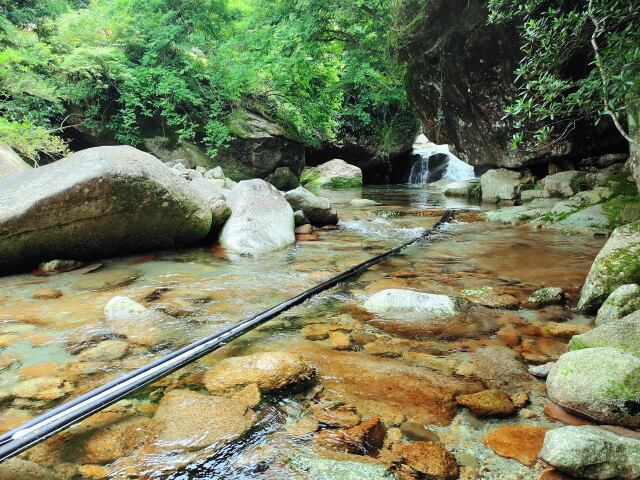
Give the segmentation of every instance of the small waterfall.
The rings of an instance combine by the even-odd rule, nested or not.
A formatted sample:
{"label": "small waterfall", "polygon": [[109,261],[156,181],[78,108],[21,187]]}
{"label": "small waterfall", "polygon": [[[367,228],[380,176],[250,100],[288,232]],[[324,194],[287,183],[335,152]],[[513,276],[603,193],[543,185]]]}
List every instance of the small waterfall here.
{"label": "small waterfall", "polygon": [[408,183],[415,185],[428,183],[443,179],[454,180],[467,180],[475,178],[474,168],[470,165],[461,160],[450,152],[448,145],[437,145],[429,142],[422,133],[416,140],[413,146],[413,154],[417,157],[412,166]]}

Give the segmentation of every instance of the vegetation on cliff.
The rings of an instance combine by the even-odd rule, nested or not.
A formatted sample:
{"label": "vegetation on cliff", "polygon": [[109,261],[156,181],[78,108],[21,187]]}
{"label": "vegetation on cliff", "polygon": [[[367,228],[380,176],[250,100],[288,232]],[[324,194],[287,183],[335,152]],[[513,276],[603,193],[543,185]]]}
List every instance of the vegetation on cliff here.
{"label": "vegetation on cliff", "polygon": [[293,137],[311,146],[366,135],[380,139],[379,143],[415,129],[415,118],[405,95],[405,67],[395,59],[389,38],[393,25],[391,0],[344,1],[294,0],[193,0],[174,2],[167,0],[22,0],[18,2],[0,0],[0,143],[7,143],[34,160],[38,154],[56,156],[66,152],[59,135],[71,127],[102,134],[120,143],[138,145],[151,124],[179,138],[202,143],[213,156],[242,125],[242,110],[255,110],[280,124]]}
{"label": "vegetation on cliff", "polygon": [[489,0],[490,22],[517,21],[520,25],[523,58],[516,72],[520,88],[518,98],[507,110],[507,115],[513,122],[515,132],[512,142],[514,148],[532,144],[549,144],[563,138],[573,130],[578,122],[591,121],[597,123],[605,119],[613,122],[620,133],[631,143],[635,141],[628,131],[627,116],[635,115],[640,91],[640,4],[634,0],[583,0],[577,1],[555,0]]}

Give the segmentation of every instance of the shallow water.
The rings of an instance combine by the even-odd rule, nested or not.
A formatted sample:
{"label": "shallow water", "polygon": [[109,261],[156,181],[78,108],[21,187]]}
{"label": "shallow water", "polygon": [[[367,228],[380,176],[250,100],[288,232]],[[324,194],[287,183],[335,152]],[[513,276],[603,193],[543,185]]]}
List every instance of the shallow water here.
{"label": "shallow water", "polygon": [[[404,288],[475,299],[488,291],[524,302],[533,291],[546,285],[564,288],[573,304],[603,239],[562,235],[554,232],[499,226],[477,221],[479,207],[420,188],[393,187],[321,192],[332,198],[341,215],[340,229],[320,232],[318,241],[304,242],[258,260],[230,254],[215,246],[104,260],[102,267],[89,273],[77,271],[45,277],[18,275],[0,278],[0,355],[6,368],[0,374],[0,429],[4,432],[41,412],[202,337],[207,336],[313,286],[351,266],[406,241],[433,225],[444,207],[465,210],[428,243],[408,248],[403,254],[371,269],[359,278],[320,295],[205,358],[109,409],[102,417],[91,418],[21,455],[66,478],[239,478],[314,478],[310,470],[295,465],[328,455],[318,446],[315,433],[301,429],[315,404],[351,405],[365,418],[377,416],[391,429],[406,421],[428,427],[457,458],[469,478],[537,478],[539,471],[499,457],[481,443],[486,430],[505,422],[553,425],[542,413],[544,392],[533,393],[527,419],[517,416],[504,420],[478,420],[454,405],[453,395],[482,388],[477,378],[460,370],[481,345],[511,346],[533,364],[555,359],[562,352],[569,337],[546,327],[587,323],[591,320],[562,307],[510,310],[473,306],[454,319],[425,324],[424,319],[375,317],[360,308],[368,296],[386,288]],[[288,351],[302,354],[318,371],[318,381],[301,391],[266,397],[255,410],[257,421],[245,436],[223,447],[194,452],[181,459],[165,454],[151,461],[135,452],[141,441],[126,443],[116,429],[123,422],[152,417],[160,399],[174,388],[202,391],[202,373],[225,357],[270,351]],[[163,336],[172,340],[153,348],[130,344],[124,357],[111,360],[88,361],[70,352],[79,327],[102,326],[104,305],[115,295],[127,296],[163,314]],[[310,324],[341,324],[355,339],[347,352],[333,349],[324,341],[307,340],[301,329]],[[22,381],[52,377],[62,382],[53,400],[34,394],[16,396],[10,392]],[[100,449],[116,451],[119,458],[113,465],[108,455],[98,460],[87,453],[99,442]],[[381,202],[378,207],[352,208],[348,200],[362,196]],[[520,340],[517,346],[496,332],[508,325],[517,330]],[[43,289],[59,290],[59,298],[36,300],[32,295]],[[96,439],[96,433],[114,425],[116,433]],[[128,446],[119,452],[110,440]],[[134,432],[148,428],[144,421]]]}

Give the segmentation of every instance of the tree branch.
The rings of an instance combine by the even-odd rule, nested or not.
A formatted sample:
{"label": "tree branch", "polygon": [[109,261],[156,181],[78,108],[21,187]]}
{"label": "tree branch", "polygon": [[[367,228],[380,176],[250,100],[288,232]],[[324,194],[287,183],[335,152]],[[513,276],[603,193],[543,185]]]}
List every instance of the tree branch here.
{"label": "tree branch", "polygon": [[638,145],[638,142],[632,138],[622,125],[616,113],[611,108],[609,104],[608,81],[605,71],[604,71],[602,59],[597,41],[598,32],[600,28],[599,20],[597,18],[594,12],[593,5],[593,0],[589,0],[588,10],[588,14],[594,26],[593,32],[591,36],[591,44],[595,55],[596,63],[601,78],[604,109],[607,114],[611,117],[617,129],[626,140],[631,144]]}

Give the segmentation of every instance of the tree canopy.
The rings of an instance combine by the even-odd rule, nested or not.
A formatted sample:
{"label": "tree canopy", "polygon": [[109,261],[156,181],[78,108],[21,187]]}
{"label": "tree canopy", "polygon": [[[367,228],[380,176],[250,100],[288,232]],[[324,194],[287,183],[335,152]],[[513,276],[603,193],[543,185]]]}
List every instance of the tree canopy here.
{"label": "tree canopy", "polygon": [[515,148],[531,145],[549,144],[565,137],[581,121],[599,122],[605,118],[611,120],[626,139],[633,142],[627,130],[627,116],[640,109],[640,5],[637,0],[489,0],[490,22],[517,21],[521,27],[523,58],[516,73],[520,89],[518,98],[507,110],[507,118],[511,119],[516,131],[511,145]]}
{"label": "tree canopy", "polygon": [[279,123],[291,136],[309,145],[369,138],[382,153],[395,136],[413,133],[417,122],[406,97],[404,65],[397,61],[392,46],[392,6],[390,0],[183,0],[0,0],[0,143],[9,143],[32,160],[41,155],[57,156],[65,153],[65,145],[57,134],[72,127],[111,136],[116,142],[138,145],[150,125],[156,125],[183,140],[199,142],[213,156],[241,127],[243,110],[254,110]]}

